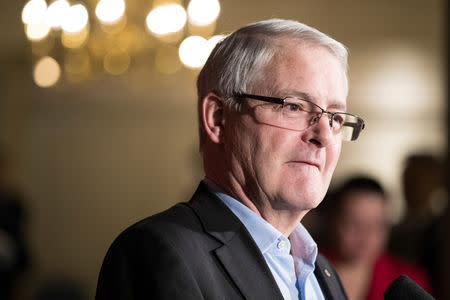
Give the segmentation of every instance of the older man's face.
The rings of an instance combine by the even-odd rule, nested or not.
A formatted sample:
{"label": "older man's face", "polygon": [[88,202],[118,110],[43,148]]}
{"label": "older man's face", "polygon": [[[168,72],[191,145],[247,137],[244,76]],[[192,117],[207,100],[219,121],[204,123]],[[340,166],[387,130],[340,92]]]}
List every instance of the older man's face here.
{"label": "older man's face", "polygon": [[[247,197],[257,205],[279,210],[304,211],[316,207],[322,199],[328,187],[341,150],[341,139],[330,131],[328,118],[324,114],[318,123],[300,132],[294,131],[259,123],[244,109],[243,113],[228,112],[225,127],[225,144],[232,175],[242,188]],[[287,40],[282,43],[283,49],[264,70],[266,77],[248,93],[279,97],[294,96],[300,93],[307,93],[314,103],[329,111],[345,111],[347,90],[344,71],[338,60],[326,49],[319,47],[299,47],[296,41]],[[262,103],[257,100],[248,99],[246,105],[251,108]],[[271,95],[267,95],[267,88],[270,87]]]}

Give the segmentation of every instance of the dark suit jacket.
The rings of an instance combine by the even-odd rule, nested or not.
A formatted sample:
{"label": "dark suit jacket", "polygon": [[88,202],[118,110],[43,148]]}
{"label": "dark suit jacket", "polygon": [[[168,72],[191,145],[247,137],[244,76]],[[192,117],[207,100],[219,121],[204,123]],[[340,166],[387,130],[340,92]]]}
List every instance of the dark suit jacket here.
{"label": "dark suit jacket", "polygon": [[[262,254],[243,224],[239,220],[215,195],[210,192],[205,184],[201,183],[191,200],[187,203],[180,203],[161,213],[145,219],[128,228],[114,241],[105,258],[99,276],[96,296],[96,300],[128,299],[284,299]],[[315,273],[326,299],[347,299],[339,278],[334,269],[326,259],[320,255],[317,259]]]}

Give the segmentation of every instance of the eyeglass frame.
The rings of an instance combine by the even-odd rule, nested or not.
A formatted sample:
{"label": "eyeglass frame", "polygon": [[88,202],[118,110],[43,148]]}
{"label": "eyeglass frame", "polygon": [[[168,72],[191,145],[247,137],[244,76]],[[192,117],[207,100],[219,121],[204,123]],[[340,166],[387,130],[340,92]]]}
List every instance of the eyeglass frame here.
{"label": "eyeglass frame", "polygon": [[[329,122],[330,128],[332,128],[334,115],[339,114],[343,114],[348,115],[354,117],[357,121],[357,123],[343,123],[340,129],[345,126],[352,127],[355,129],[360,128],[359,130],[354,130],[351,137],[350,141],[353,141],[357,139],[362,131],[365,127],[365,123],[363,119],[358,116],[349,113],[343,112],[330,112],[324,109],[315,103],[311,101],[304,99],[298,99],[307,102],[321,110],[319,118],[316,117],[316,121],[309,126],[311,126],[318,123],[325,112],[329,117]],[[283,98],[257,95],[244,93],[236,93],[233,97],[244,99],[242,98],[247,98],[272,103],[283,105],[285,104],[285,99],[290,98],[297,98],[299,97],[287,96]],[[308,113],[314,113],[310,112],[304,111]],[[304,128],[306,129],[310,127]]]}

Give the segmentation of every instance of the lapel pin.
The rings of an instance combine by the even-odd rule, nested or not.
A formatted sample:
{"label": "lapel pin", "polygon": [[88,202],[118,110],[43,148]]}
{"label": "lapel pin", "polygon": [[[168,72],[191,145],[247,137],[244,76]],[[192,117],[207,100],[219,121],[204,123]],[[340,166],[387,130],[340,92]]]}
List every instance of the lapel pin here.
{"label": "lapel pin", "polygon": [[324,269],[324,272],[327,277],[331,277],[331,273],[327,270],[329,269]]}

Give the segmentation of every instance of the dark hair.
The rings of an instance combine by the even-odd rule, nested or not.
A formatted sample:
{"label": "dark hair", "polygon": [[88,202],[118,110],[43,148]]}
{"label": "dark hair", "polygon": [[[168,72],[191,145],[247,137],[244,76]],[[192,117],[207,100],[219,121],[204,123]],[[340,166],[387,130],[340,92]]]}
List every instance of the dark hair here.
{"label": "dark hair", "polygon": [[322,208],[326,214],[331,215],[337,214],[343,206],[345,202],[345,197],[349,194],[353,192],[367,192],[377,194],[381,196],[381,198],[387,201],[388,197],[387,193],[379,182],[375,179],[368,176],[361,175],[363,176],[354,176],[348,179],[343,183],[335,189],[328,192],[323,203],[324,204]]}
{"label": "dark hair", "polygon": [[384,189],[378,181],[372,178],[364,176],[359,176],[357,177],[353,177],[344,182],[341,187],[337,191],[341,197],[346,194],[350,192],[358,191],[371,192],[379,194],[383,196],[383,198],[388,198]]}

